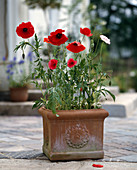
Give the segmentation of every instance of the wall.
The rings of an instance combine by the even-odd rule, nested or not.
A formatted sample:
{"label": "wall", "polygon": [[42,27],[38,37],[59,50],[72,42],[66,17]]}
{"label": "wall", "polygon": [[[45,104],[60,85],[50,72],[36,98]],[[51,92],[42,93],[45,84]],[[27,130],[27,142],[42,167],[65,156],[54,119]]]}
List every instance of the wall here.
{"label": "wall", "polygon": [[[9,63],[10,59],[11,61],[15,55],[19,58],[21,58],[21,56],[20,52],[16,54],[13,51],[17,43],[22,39],[17,37],[16,32],[16,27],[19,23],[23,21],[27,21],[28,19],[28,10],[27,6],[23,4],[23,0],[7,0],[7,27],[6,32],[7,30],[8,54],[8,58],[6,62]],[[2,57],[5,56],[5,52],[4,37],[4,16],[4,4],[5,0],[0,0],[0,13],[1,11],[0,20],[0,91],[7,91],[8,89],[8,84],[6,76],[5,69],[6,69],[4,65],[2,65]]]}
{"label": "wall", "polygon": [[5,54],[4,39],[4,23],[3,25],[4,21],[4,0],[0,0],[0,63],[2,60],[2,58]]}
{"label": "wall", "polygon": [[3,89],[7,89],[8,87],[7,82],[5,76],[6,78],[4,67],[1,62],[2,62],[2,59],[4,55],[5,57],[5,52],[4,37],[4,28],[5,30],[4,25],[4,7],[5,9],[4,2],[6,0],[0,0],[0,91]]}

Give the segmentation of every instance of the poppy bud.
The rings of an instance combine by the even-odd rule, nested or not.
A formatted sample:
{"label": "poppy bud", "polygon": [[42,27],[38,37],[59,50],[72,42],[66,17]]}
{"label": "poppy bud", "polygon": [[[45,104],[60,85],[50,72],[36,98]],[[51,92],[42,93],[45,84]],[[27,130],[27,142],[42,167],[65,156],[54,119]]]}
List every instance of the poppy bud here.
{"label": "poppy bud", "polygon": [[109,86],[111,86],[111,81],[109,81]]}
{"label": "poppy bud", "polygon": [[25,54],[23,52],[22,56],[23,60],[25,58]]}

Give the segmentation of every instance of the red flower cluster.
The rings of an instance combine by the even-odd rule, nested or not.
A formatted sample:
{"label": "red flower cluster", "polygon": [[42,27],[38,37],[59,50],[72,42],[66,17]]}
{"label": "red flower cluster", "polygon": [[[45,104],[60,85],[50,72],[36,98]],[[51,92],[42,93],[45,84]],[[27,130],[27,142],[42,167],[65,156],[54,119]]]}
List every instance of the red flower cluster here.
{"label": "red flower cluster", "polygon": [[69,45],[65,47],[70,51],[74,53],[78,53],[86,49],[85,46],[80,43],[80,42],[75,41],[73,42],[69,44],[67,44]]}
{"label": "red flower cluster", "polygon": [[77,60],[76,62],[73,58],[70,58],[67,63],[68,67],[71,68],[77,64]]}
{"label": "red flower cluster", "polygon": [[89,37],[93,35],[92,33],[91,35],[91,30],[88,28],[82,28],[84,29],[80,28],[80,33],[85,35]]}
{"label": "red flower cluster", "polygon": [[65,30],[59,29],[58,28],[55,32],[51,32],[50,35],[51,36],[48,36],[49,41],[51,44],[60,46],[60,45],[65,43],[68,39],[65,34],[62,33],[66,31]]}
{"label": "red flower cluster", "polygon": [[[68,39],[69,38],[65,37],[67,36],[62,33],[66,31],[65,30],[59,29],[58,28],[55,32],[51,32],[50,34],[51,35],[47,37],[49,38],[44,38],[44,42],[50,43],[54,45],[58,45],[58,46],[65,43]],[[75,41],[67,45],[66,48],[70,51],[74,53],[78,53],[86,49],[85,46],[80,43],[80,42]],[[91,30],[88,28],[80,28],[80,33],[85,35],[89,37],[93,35],[92,33],[91,35]]]}
{"label": "red flower cluster", "polygon": [[[68,39],[65,34],[62,33],[66,31],[58,28],[55,32],[51,32],[48,38],[44,38],[44,42],[50,43],[54,45],[58,45],[58,46],[65,43]],[[33,25],[32,26],[31,22],[25,22],[27,23],[22,22],[16,29],[16,31],[17,35],[23,38],[28,38],[32,37],[35,31]],[[73,42],[68,44],[66,47],[68,50],[74,53],[78,53],[86,49],[85,46],[80,43],[80,42],[75,41]],[[51,59],[48,64],[48,65],[51,70],[56,69],[58,61],[59,60]],[[80,28],[80,33],[85,35],[89,37],[90,36],[92,36],[91,32],[89,28]],[[70,58],[67,63],[67,66],[71,68],[77,64],[77,60],[76,62],[73,58]],[[82,91],[82,88],[79,90]]]}
{"label": "red flower cluster", "polygon": [[48,65],[51,70],[56,69],[58,61],[59,60],[51,59],[48,64]]}
{"label": "red flower cluster", "polygon": [[25,22],[27,23],[22,22],[16,29],[16,31],[17,35],[25,39],[28,38],[32,37],[35,31],[34,32],[34,28],[32,24],[30,23],[32,22]]}
{"label": "red flower cluster", "polygon": [[[59,60],[51,59],[48,64],[49,68],[52,70],[56,69],[58,61]],[[70,68],[74,67],[77,63],[77,61],[76,61],[72,58],[70,58],[67,63],[67,66]]]}

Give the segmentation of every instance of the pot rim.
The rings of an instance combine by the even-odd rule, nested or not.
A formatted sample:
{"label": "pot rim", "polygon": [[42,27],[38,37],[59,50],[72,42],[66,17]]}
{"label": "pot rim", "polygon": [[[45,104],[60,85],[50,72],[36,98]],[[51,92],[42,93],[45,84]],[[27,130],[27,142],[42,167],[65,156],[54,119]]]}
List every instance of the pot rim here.
{"label": "pot rim", "polygon": [[27,89],[29,88],[25,86],[23,87],[12,87],[8,88],[11,90],[22,89]]}
{"label": "pot rim", "polygon": [[[61,120],[68,119],[66,120],[71,119],[87,119],[91,118],[96,119],[102,119],[100,120],[104,119],[109,116],[109,113],[104,109],[90,109],[74,110],[57,110],[57,113],[55,114],[53,114],[51,110],[47,109],[43,106],[37,111],[43,116],[41,117],[45,117],[50,120],[54,120],[56,119]],[[60,116],[58,118],[56,115],[56,114]]]}

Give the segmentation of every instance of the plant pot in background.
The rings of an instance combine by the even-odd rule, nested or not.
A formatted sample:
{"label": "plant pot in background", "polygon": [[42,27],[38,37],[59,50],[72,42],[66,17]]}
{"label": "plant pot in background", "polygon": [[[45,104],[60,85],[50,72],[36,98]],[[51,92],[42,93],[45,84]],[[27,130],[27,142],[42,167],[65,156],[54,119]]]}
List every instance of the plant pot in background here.
{"label": "plant pot in background", "polygon": [[14,102],[23,102],[28,100],[28,88],[26,87],[20,87],[16,88],[10,88],[10,100]]}
{"label": "plant pot in background", "polygon": [[99,109],[79,110],[65,110],[57,111],[58,117],[57,116],[53,114],[51,110],[48,110],[43,107],[42,107],[38,110],[41,115],[42,115],[43,119],[43,131],[44,137],[43,152],[49,159],[54,161],[59,160],[70,160],[91,159],[97,159],[102,158],[104,157],[103,144],[103,137],[104,119],[109,115],[107,111],[103,109]]}

